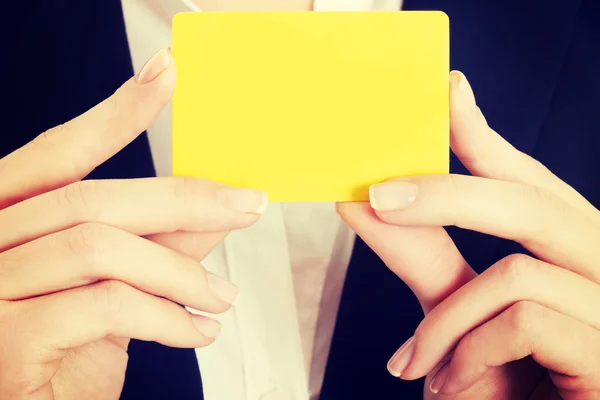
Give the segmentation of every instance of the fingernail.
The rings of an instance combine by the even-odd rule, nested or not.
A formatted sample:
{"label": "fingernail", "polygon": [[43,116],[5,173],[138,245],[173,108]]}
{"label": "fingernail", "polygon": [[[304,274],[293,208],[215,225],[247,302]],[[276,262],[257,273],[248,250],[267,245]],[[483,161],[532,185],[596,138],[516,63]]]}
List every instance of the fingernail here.
{"label": "fingernail", "polygon": [[217,189],[217,196],[219,201],[227,208],[233,211],[247,213],[251,213],[262,214],[266,209],[268,202],[268,197],[265,192],[257,190],[223,186]]}
{"label": "fingernail", "polygon": [[471,86],[466,77],[462,72],[458,71],[452,71],[450,75],[453,75],[457,82],[457,86],[460,91],[466,96],[466,100],[474,105],[476,104],[476,100]]}
{"label": "fingernail", "polygon": [[415,348],[414,337],[409,338],[391,358],[388,363],[388,372],[395,377],[400,377],[401,375],[409,364],[414,354]]}
{"label": "fingernail", "polygon": [[446,382],[449,370],[449,361],[439,369],[430,383],[430,391],[435,394],[439,393],[442,388]]}
{"label": "fingernail", "polygon": [[169,48],[165,48],[160,50],[151,57],[142,68],[139,73],[137,77],[137,82],[140,84],[145,84],[149,83],[158,77],[167,67],[171,61],[171,53]]}
{"label": "fingernail", "polygon": [[228,304],[233,304],[237,297],[238,293],[238,288],[230,282],[216,275],[211,273],[207,273],[208,279],[208,283],[212,294],[216,297]]}
{"label": "fingernail", "polygon": [[411,205],[414,201],[418,192],[418,187],[415,183],[400,181],[396,181],[392,182],[387,182],[370,186],[370,202],[373,209],[380,211],[390,211],[403,209]]}
{"label": "fingernail", "polygon": [[221,329],[220,323],[207,317],[200,315],[192,315],[192,320],[197,330],[203,335],[209,338],[216,338],[219,336]]}

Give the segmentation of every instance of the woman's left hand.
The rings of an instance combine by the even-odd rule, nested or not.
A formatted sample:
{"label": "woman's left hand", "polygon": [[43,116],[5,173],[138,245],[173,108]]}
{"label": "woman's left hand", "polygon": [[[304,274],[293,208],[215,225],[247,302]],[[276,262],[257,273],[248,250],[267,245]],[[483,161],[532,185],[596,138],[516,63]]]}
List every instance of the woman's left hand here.
{"label": "woman's left hand", "polygon": [[[472,90],[462,73],[454,72],[451,76],[451,149],[474,176],[446,175],[401,178],[374,185],[371,190],[371,205],[356,203],[339,204],[338,209],[343,218],[401,279],[409,285],[420,301],[426,315],[413,336],[390,360],[388,367],[393,375],[409,380],[428,375],[425,398],[464,399],[554,399],[599,399],[600,393],[600,212],[573,189],[532,158],[518,151],[491,129],[475,103]],[[516,254],[502,259],[479,276],[471,269],[443,228],[452,225],[519,242],[537,258]]]}

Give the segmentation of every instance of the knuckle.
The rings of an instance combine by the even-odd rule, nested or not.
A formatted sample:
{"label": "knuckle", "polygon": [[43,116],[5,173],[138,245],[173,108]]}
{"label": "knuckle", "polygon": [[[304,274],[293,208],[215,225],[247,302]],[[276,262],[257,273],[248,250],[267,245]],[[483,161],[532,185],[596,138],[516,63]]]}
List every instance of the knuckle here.
{"label": "knuckle", "polygon": [[39,148],[43,150],[47,150],[53,147],[56,141],[54,139],[56,136],[65,131],[68,130],[69,123],[61,124],[49,129],[35,137],[31,143],[34,146]]}
{"label": "knuckle", "polygon": [[423,266],[432,279],[443,279],[447,272],[449,255],[453,255],[457,253],[456,246],[449,236],[448,238],[430,251],[428,256],[425,260]]}
{"label": "knuckle", "polygon": [[519,301],[509,308],[509,319],[508,323],[510,328],[516,333],[518,338],[530,338],[535,336],[540,322],[543,317],[544,308],[536,303],[529,301]]}
{"label": "knuckle", "polygon": [[[466,192],[464,191],[468,189],[465,184],[464,176],[462,176],[455,174],[450,174],[443,177],[443,182],[445,186],[444,191],[445,192],[452,196],[456,193]],[[450,219],[444,224],[456,226],[458,222],[463,220],[467,217],[462,210],[462,207],[459,207],[452,210],[448,217]]]}
{"label": "knuckle", "polygon": [[132,95],[136,96],[131,91],[131,86],[126,84],[119,88],[109,97],[104,102],[102,108],[103,120],[107,129],[118,129],[119,133],[125,137],[135,136],[145,129],[145,125],[139,117],[140,112],[145,111],[139,101],[132,101]]}
{"label": "knuckle", "polygon": [[184,202],[190,197],[191,183],[191,179],[187,177],[178,177],[180,178],[173,179],[172,186],[173,193],[173,197],[178,200]]}
{"label": "knuckle", "polygon": [[38,389],[41,383],[38,375],[32,373],[24,368],[22,368],[17,371],[11,373],[11,379],[9,384],[3,387],[0,393],[0,398],[14,400],[27,399],[31,398],[31,393]]}
{"label": "knuckle", "polygon": [[98,182],[93,180],[89,180],[72,183],[56,191],[58,198],[57,200],[59,204],[68,208],[78,216],[90,220],[96,219],[100,209],[100,197],[102,192],[98,187]]}
{"label": "knuckle", "polygon": [[[36,152],[45,154],[44,157],[48,157],[48,152],[58,152],[62,155],[67,153],[67,157],[57,158],[52,159],[55,164],[60,166],[62,182],[66,183],[81,179],[90,172],[89,171],[82,159],[87,156],[83,153],[74,153],[71,151],[64,152],[65,139],[69,137],[77,129],[75,119],[50,129],[40,134],[27,145]],[[49,168],[55,168],[54,165]]]}
{"label": "knuckle", "polygon": [[518,286],[525,281],[525,277],[529,272],[532,267],[532,258],[524,254],[511,254],[500,261],[496,264],[494,270],[500,275],[500,281],[509,287]]}
{"label": "knuckle", "polygon": [[[423,257],[421,266],[418,270],[414,270],[403,272],[403,280],[407,285],[411,286],[427,284],[431,287],[437,286],[439,281],[447,279],[447,275],[448,267],[457,268],[457,264],[448,265],[449,255],[453,255],[457,252],[455,243],[448,237],[447,239],[435,246]],[[425,312],[428,312],[439,304],[445,298],[450,294],[448,293],[442,294],[435,297],[431,297],[429,301],[424,304]],[[459,267],[470,270],[470,268],[466,262]]]}
{"label": "knuckle", "polygon": [[516,187],[521,197],[525,199],[525,200],[533,205],[537,205],[546,198],[545,190],[540,187],[536,186],[529,185],[523,184],[518,184]]}
{"label": "knuckle", "polygon": [[445,181],[448,186],[448,188],[450,192],[454,192],[461,191],[464,185],[463,186],[463,181],[461,176],[454,174],[449,174],[444,181]]}
{"label": "knuckle", "polygon": [[120,92],[118,89],[114,94],[106,99],[105,102],[106,107],[104,116],[110,127],[113,123],[117,123],[120,121],[121,113],[122,103],[120,99]]}
{"label": "knuckle", "polygon": [[528,236],[533,236],[542,235],[546,232],[547,228],[544,222],[549,220],[547,217],[549,212],[555,215],[562,215],[567,209],[567,203],[564,201],[552,191],[542,187],[526,185],[518,185],[518,195],[523,199],[527,214],[531,215],[535,224],[528,225],[531,229]]}
{"label": "knuckle", "polygon": [[52,128],[40,134],[32,140],[31,144],[36,147],[38,147],[44,150],[49,149],[47,148],[51,147],[51,142],[50,138],[52,134],[52,132],[62,129],[61,126],[57,126],[59,127]]}
{"label": "knuckle", "polygon": [[479,354],[481,350],[478,347],[477,343],[476,330],[474,331],[470,331],[462,337],[456,346],[453,354],[453,358],[459,360],[464,356],[467,356],[473,354]]}
{"label": "knuckle", "polygon": [[101,224],[92,222],[88,222],[79,225],[66,231],[66,245],[71,254],[83,260],[88,264],[94,264],[94,260],[102,253],[102,249],[105,247],[103,243],[105,242],[108,236],[107,227]]}
{"label": "knuckle", "polygon": [[91,301],[93,306],[108,318],[108,320],[117,321],[123,310],[126,294],[130,287],[126,284],[122,282],[113,280],[107,280],[91,286]]}
{"label": "knuckle", "polygon": [[200,185],[198,185],[199,180],[189,177],[178,177],[173,179],[172,180],[172,195],[176,204],[183,210],[189,209],[188,206],[191,206],[193,210],[195,208],[192,204],[198,204],[198,201],[193,201],[192,199],[197,198],[207,191]]}
{"label": "knuckle", "polygon": [[564,203],[559,197],[555,195],[555,193],[545,188],[535,186],[533,190],[534,195],[538,200],[539,204],[542,206],[550,207],[555,210],[563,207]]}

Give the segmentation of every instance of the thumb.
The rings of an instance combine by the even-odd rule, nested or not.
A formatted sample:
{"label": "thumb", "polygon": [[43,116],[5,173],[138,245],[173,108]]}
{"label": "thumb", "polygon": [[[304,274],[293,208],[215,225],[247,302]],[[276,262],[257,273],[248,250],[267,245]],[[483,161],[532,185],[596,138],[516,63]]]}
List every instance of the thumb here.
{"label": "thumb", "polygon": [[[347,203],[338,205],[338,211],[347,224],[362,238],[396,275],[409,286],[418,299],[426,313],[464,284],[477,275],[463,257],[446,231],[441,227],[411,227],[398,225],[393,206],[401,200],[391,190],[386,190],[387,183],[374,185],[371,189],[371,208],[367,204]],[[452,118],[464,118],[463,112],[469,99],[457,95],[457,82],[455,74],[450,75],[450,105]]]}
{"label": "thumb", "polygon": [[7,207],[19,201],[82,179],[96,167],[111,157],[132,141],[150,125],[169,101],[174,89],[176,73],[174,63],[169,49],[162,49],[153,56],[142,69],[139,74],[126,82],[110,97],[78,117],[64,124],[44,132],[31,142],[0,160],[0,209]]}
{"label": "thumb", "polygon": [[475,273],[466,262],[445,230],[441,227],[430,227],[400,226],[382,221],[366,203],[338,203],[337,210],[341,217],[374,252],[380,257],[387,267],[408,285],[419,301],[425,314],[460,287],[470,280],[475,277]]}

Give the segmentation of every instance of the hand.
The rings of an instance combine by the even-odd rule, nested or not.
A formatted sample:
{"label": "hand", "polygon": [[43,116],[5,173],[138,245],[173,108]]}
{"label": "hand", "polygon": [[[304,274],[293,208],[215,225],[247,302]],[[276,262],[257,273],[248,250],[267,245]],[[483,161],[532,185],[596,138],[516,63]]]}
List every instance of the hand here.
{"label": "hand", "polygon": [[[371,208],[365,204],[340,204],[338,208],[341,215],[401,279],[409,285],[418,298],[426,315],[413,336],[391,359],[388,368],[393,375],[410,380],[428,375],[425,398],[462,399],[600,399],[600,315],[597,308],[600,303],[600,213],[578,193],[535,160],[515,149],[489,127],[475,102],[472,90],[463,74],[451,73],[451,148],[474,176],[447,175],[400,178],[372,186]],[[502,259],[479,276],[472,270],[442,227],[451,225],[517,241],[538,258],[517,254]]]}
{"label": "hand", "polygon": [[256,221],[266,201],[265,194],[258,191],[233,188],[198,179],[168,178],[128,180],[80,181],[84,176],[127,144],[148,126],[170,99],[175,81],[175,67],[169,51],[164,49],[154,56],[138,76],[125,83],[113,96],[74,120],[45,133],[0,161],[0,387],[0,399],[117,400],[122,389],[127,361],[127,346],[130,338],[157,342],[174,347],[203,347],[213,342],[220,329],[219,323],[208,317],[192,314],[178,304],[211,313],[221,313],[229,308],[237,293],[236,287],[222,279],[205,271],[199,262],[230,230],[244,227]]}

